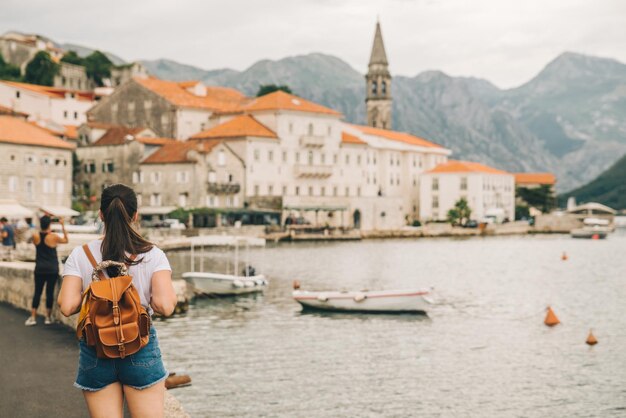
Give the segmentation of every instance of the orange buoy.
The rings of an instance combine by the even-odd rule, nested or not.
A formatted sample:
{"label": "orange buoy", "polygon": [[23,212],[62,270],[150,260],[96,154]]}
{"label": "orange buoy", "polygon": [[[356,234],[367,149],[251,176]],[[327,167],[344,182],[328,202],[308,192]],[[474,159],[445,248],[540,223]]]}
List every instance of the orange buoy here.
{"label": "orange buoy", "polygon": [[568,256],[566,252],[563,252],[561,258],[564,261],[568,260]]}
{"label": "orange buoy", "polygon": [[551,307],[547,307],[547,314],[544,321],[544,324],[551,327],[559,324],[560,322],[558,318],[556,316]]}
{"label": "orange buoy", "polygon": [[599,240],[600,238],[599,234],[593,234],[592,237],[593,240]]}
{"label": "orange buoy", "polygon": [[585,343],[591,346],[592,346],[598,343],[597,339],[596,338],[593,334],[591,329],[590,328],[589,334]]}

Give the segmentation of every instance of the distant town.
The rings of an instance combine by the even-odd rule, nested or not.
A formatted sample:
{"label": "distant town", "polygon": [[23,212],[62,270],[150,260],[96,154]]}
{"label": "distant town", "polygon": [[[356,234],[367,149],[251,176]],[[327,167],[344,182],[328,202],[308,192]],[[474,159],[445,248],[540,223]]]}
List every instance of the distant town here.
{"label": "distant town", "polygon": [[98,50],[85,57],[57,47],[41,36],[9,32],[0,37],[0,140],[4,162],[1,175],[5,211],[20,208],[69,216],[97,210],[99,192],[110,183],[130,184],[137,192],[144,226],[185,226],[198,228],[252,224],[291,229],[291,236],[304,233],[348,238],[353,231],[396,231],[429,223],[444,223],[466,227],[531,220],[556,208],[555,185],[558,179],[551,173],[513,173],[477,162],[454,160],[454,151],[439,144],[441,138],[425,138],[392,130],[392,81],[380,24],[377,24],[363,88],[366,92],[367,125],[347,124],[340,112],[293,94],[288,86],[261,85],[257,97],[248,97],[235,89],[206,85],[198,81],[165,81],[152,76],[139,62],[117,66]]}

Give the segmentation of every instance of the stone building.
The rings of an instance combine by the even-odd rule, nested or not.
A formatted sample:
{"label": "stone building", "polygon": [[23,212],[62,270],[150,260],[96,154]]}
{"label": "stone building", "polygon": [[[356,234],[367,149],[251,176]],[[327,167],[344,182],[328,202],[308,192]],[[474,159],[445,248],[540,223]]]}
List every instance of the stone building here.
{"label": "stone building", "polygon": [[3,157],[0,167],[0,194],[3,199],[12,199],[24,206],[35,210],[46,208],[50,210],[61,207],[66,210],[71,207],[72,164],[72,152],[76,146],[52,135],[19,117],[5,116],[0,115],[0,153]]}
{"label": "stone building", "polygon": [[236,108],[248,99],[241,93],[233,89],[221,87],[208,87],[198,81],[184,82],[165,81],[150,77],[144,78],[136,77],[119,86],[110,96],[104,98],[88,112],[89,120],[131,127],[148,126],[158,135],[182,140],[211,126],[212,115],[217,111],[226,111]]}
{"label": "stone building", "polygon": [[81,91],[92,90],[95,88],[95,83],[88,78],[85,67],[84,66],[76,65],[60,61],[59,64],[59,72],[54,76],[53,87],[71,90],[83,90]]}
{"label": "stone building", "polygon": [[141,63],[137,62],[132,62],[134,63],[125,64],[113,67],[111,70],[111,75],[109,79],[105,81],[105,85],[111,87],[117,87],[123,84],[136,77],[139,78],[148,78],[148,71]]}
{"label": "stone building", "polygon": [[64,51],[56,46],[51,40],[42,36],[34,34],[27,34],[11,31],[0,36],[0,53],[6,62],[19,67],[23,73],[26,66],[39,51],[45,51],[49,53],[52,58],[58,61],[63,56]]}
{"label": "stone building", "polygon": [[366,99],[367,125],[375,128],[392,129],[392,107],[391,84],[391,77],[388,67],[388,63],[379,22],[377,22],[374,40],[367,72],[366,77]]}
{"label": "stone building", "polygon": [[[165,145],[141,161],[139,172],[133,173],[133,183],[141,203],[141,213],[144,217],[152,215],[164,215],[179,207],[188,209],[203,208],[222,208],[229,209],[242,208],[244,201],[244,182],[245,170],[243,161],[224,141],[212,139],[192,140],[184,142],[176,142]],[[198,226],[206,226],[207,222],[196,219],[194,223]]]}

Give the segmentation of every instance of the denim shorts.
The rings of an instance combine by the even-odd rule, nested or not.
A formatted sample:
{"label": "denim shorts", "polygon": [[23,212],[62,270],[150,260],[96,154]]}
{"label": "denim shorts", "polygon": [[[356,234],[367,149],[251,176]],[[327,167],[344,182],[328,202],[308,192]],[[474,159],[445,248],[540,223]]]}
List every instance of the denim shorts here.
{"label": "denim shorts", "polygon": [[137,389],[147,388],[165,379],[169,375],[163,365],[155,328],[151,326],[149,343],[138,352],[121,359],[98,358],[95,348],[89,346],[81,339],[80,344],[80,350],[77,376],[74,386],[80,389],[90,391],[98,391],[115,382]]}

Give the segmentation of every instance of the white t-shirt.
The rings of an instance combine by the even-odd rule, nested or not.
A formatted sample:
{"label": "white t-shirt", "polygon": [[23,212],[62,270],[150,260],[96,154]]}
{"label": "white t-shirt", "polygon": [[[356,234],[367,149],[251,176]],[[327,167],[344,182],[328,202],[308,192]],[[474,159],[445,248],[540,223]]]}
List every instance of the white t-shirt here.
{"label": "white t-shirt", "polygon": [[[128,275],[132,276],[132,281],[139,294],[142,305],[152,314],[152,310],[149,304],[151,298],[152,288],[151,279],[154,272],[166,270],[171,271],[171,268],[167,258],[163,251],[155,246],[151,250],[137,256],[137,259],[142,261],[138,264],[130,266]],[[67,259],[64,265],[63,276],[77,276],[82,278],[82,291],[86,291],[92,280],[93,268],[82,247],[80,246],[75,248]],[[102,255],[101,251],[102,239],[89,242],[88,245],[97,263],[102,262]]]}

